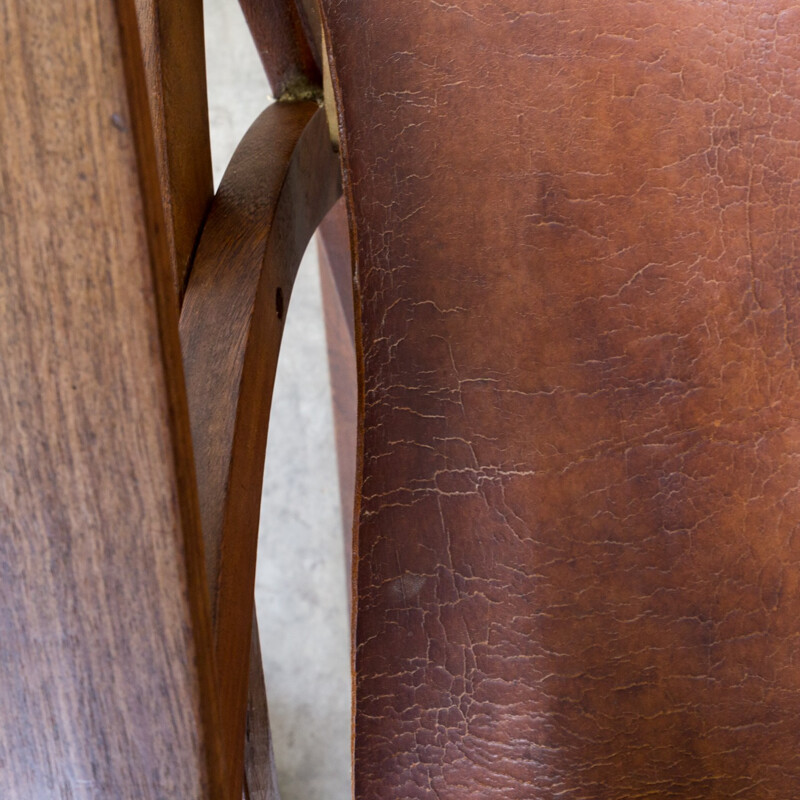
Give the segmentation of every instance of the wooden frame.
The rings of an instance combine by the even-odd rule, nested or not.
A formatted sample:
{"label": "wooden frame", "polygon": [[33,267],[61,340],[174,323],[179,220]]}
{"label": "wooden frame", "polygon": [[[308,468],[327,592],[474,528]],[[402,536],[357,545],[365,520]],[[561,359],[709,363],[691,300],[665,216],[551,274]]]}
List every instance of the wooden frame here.
{"label": "wooden frame", "polygon": [[[339,168],[324,113],[313,101],[319,70],[303,31],[310,19],[289,3],[281,13],[294,20],[289,54],[269,72],[284,100],[264,112],[244,138],[212,199],[200,2],[161,3],[103,0],[76,16],[42,3],[7,0],[2,5],[4,26],[18,33],[3,54],[4,94],[0,109],[4,204],[0,240],[6,258],[3,279],[2,465],[0,539],[7,579],[0,586],[3,634],[0,674],[0,793],[5,798],[102,797],[271,798],[276,796],[253,597],[259,499],[272,383],[294,276],[308,240],[341,191]],[[47,109],[50,124],[43,128],[37,110]],[[306,59],[299,73],[292,65],[299,53]]]}

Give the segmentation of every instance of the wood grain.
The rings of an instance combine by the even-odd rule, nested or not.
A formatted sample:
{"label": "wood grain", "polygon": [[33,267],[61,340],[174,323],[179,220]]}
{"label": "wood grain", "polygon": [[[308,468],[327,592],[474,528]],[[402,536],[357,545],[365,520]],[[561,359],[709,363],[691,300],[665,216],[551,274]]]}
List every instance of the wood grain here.
{"label": "wood grain", "polygon": [[321,223],[317,235],[320,273],[328,357],[330,372],[343,530],[347,565],[352,564],[352,541],[354,510],[357,443],[358,381],[356,362],[353,278],[347,218],[344,200],[340,199]]}
{"label": "wood grain", "polygon": [[636,798],[773,800],[800,797],[800,671],[798,667],[800,563],[800,263],[798,247],[800,7],[788,0],[753,3],[609,0],[398,3],[323,0],[340,106],[343,161],[357,268],[363,395],[356,659],[355,793],[360,800]]}
{"label": "wood grain", "polygon": [[319,99],[322,95],[322,78],[320,68],[306,34],[309,17],[306,13],[301,15],[294,0],[239,0],[274,95],[279,100]]}
{"label": "wood grain", "polygon": [[316,65],[321,71],[323,63],[322,59],[324,50],[322,39],[322,24],[320,11],[317,0],[295,0],[295,4],[302,23],[305,35],[313,54]]}
{"label": "wood grain", "polygon": [[170,269],[134,5],[128,1],[99,0],[74,9],[38,0],[0,1],[0,24],[7,33],[0,54],[0,253],[0,353],[0,721],[0,796],[6,800],[78,798],[222,798],[223,779],[214,716],[211,646],[187,412],[177,332],[176,300]]}
{"label": "wood grain", "polygon": [[176,295],[181,301],[188,271],[199,233],[213,194],[213,182],[209,134],[202,0],[170,0],[166,2],[151,0],[135,0],[148,86],[148,95],[155,140],[162,202]]}
{"label": "wood grain", "polygon": [[187,290],[180,324],[196,462],[218,668],[223,737],[232,796],[240,795],[248,678],[248,665],[260,500],[270,401],[283,326],[296,271],[308,240],[341,191],[338,161],[329,142],[324,112],[313,103],[273,104],[257,119],[240,144],[223,179],[203,231]]}
{"label": "wood grain", "polygon": [[244,764],[245,770],[245,800],[280,800],[273,752],[259,634],[255,610],[253,616],[250,650],[250,667],[246,723]]}

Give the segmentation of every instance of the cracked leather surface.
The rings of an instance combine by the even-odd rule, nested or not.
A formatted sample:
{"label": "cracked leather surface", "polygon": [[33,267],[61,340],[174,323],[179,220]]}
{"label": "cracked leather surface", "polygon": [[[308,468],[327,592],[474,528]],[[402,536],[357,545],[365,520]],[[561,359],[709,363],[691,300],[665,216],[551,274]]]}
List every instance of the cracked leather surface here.
{"label": "cracked leather surface", "polygon": [[363,452],[357,579],[355,770],[358,800],[501,798],[505,799],[788,798],[800,796],[800,538],[800,442],[798,212],[800,185],[800,6],[790,2],[518,0],[388,3],[366,0],[325,0],[339,96],[348,197],[356,245],[364,385]]}

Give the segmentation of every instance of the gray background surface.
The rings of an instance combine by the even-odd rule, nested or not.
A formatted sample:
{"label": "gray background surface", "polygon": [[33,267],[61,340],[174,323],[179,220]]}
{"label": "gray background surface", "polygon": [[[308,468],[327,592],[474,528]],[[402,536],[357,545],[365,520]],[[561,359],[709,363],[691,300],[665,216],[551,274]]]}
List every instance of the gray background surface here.
{"label": "gray background surface", "polygon": [[[313,241],[301,266],[287,318],[271,415],[262,504],[256,587],[256,599],[279,781],[283,800],[343,800],[350,797],[350,679],[347,589],[329,379],[316,249]],[[255,49],[236,0],[204,0],[212,154],[217,184],[239,140],[272,97]]]}

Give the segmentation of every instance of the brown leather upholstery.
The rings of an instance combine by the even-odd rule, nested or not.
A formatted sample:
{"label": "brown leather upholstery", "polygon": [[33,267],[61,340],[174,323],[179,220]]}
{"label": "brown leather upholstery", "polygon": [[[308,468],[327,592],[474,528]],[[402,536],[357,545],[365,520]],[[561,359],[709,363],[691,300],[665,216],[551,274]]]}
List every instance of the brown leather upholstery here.
{"label": "brown leather upholstery", "polygon": [[366,0],[326,0],[325,7],[339,96],[348,197],[357,249],[364,402],[357,619],[356,793],[359,799],[570,798],[788,798],[800,795],[800,538],[800,413],[797,201],[800,193],[800,9],[791,2],[519,0],[383,3]]}

